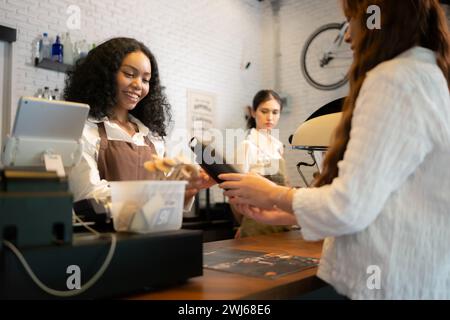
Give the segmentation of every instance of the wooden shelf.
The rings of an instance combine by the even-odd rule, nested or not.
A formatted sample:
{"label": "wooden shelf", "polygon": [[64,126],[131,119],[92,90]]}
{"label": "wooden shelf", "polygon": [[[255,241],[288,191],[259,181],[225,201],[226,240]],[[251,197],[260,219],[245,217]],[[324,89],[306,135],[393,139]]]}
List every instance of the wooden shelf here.
{"label": "wooden shelf", "polygon": [[72,65],[69,65],[57,62],[47,58],[44,58],[43,60],[35,64],[36,67],[41,68],[48,70],[51,70],[59,72],[65,72],[71,68],[72,68]]}

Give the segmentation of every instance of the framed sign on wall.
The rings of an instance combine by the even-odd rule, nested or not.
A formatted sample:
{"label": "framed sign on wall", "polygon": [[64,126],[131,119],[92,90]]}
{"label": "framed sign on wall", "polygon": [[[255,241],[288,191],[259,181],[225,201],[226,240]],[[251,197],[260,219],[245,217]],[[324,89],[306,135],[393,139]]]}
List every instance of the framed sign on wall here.
{"label": "framed sign on wall", "polygon": [[188,89],[187,94],[188,120],[187,127],[192,137],[196,137],[204,141],[211,141],[211,129],[216,128],[215,118],[216,100],[216,95],[211,93]]}

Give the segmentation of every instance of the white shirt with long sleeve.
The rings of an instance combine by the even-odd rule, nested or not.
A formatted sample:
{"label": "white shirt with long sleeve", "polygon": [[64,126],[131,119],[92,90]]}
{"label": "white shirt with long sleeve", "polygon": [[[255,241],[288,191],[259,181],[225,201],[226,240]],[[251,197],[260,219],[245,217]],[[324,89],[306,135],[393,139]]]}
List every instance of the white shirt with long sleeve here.
{"label": "white shirt with long sleeve", "polygon": [[106,118],[99,120],[89,118],[86,123],[82,134],[83,148],[83,152],[80,163],[69,171],[69,183],[70,189],[74,196],[74,201],[91,198],[104,199],[110,196],[111,191],[107,181],[100,178],[97,162],[100,145],[100,138],[98,128],[98,123],[104,122],[106,133],[109,140],[123,141],[130,142],[138,146],[143,146],[147,145],[144,139],[146,135],[154,145],[159,158],[163,156],[165,151],[165,147],[163,139],[152,134],[148,128],[140,121],[136,118],[130,115],[130,119],[138,126],[139,131],[132,137],[116,123],[110,121]]}
{"label": "white shirt with long sleeve", "polygon": [[335,287],[338,292],[354,299],[450,299],[450,168],[450,106],[449,91],[446,80],[437,65],[435,55],[431,50],[416,46],[395,58],[379,65],[369,72],[356,102],[349,141],[343,160],[339,162],[339,176],[329,185],[318,188],[296,190],[294,196],[293,207],[305,239],[310,240],[326,239],[318,276]]}

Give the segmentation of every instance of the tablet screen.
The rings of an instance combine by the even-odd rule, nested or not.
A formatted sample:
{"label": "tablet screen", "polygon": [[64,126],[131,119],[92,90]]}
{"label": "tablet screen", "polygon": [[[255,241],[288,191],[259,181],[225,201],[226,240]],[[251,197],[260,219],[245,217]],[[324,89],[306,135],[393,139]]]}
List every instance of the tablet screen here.
{"label": "tablet screen", "polygon": [[61,101],[52,101],[30,97],[22,97],[19,101],[17,112],[14,123],[12,135],[16,137],[50,138],[54,140],[79,140],[82,134],[83,128],[89,112],[89,106],[85,104]]}

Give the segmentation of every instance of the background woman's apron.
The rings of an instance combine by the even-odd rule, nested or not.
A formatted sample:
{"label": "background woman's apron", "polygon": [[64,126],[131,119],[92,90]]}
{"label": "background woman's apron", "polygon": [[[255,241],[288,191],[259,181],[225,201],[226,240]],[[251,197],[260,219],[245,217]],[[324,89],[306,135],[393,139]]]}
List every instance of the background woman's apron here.
{"label": "background woman's apron", "polygon": [[[250,218],[243,216],[241,223],[239,234],[240,237],[246,237],[273,233],[282,232],[290,230],[290,226],[276,226],[264,224],[256,221]],[[280,170],[275,174],[271,175],[264,175],[264,177],[279,185],[283,186],[287,186],[285,171],[285,166],[284,161],[281,160],[279,163]]]}

